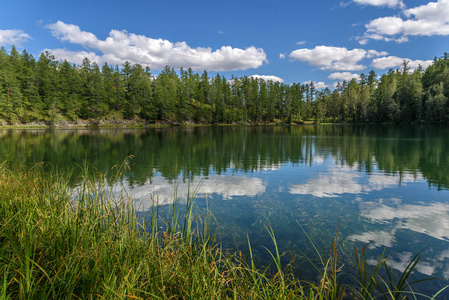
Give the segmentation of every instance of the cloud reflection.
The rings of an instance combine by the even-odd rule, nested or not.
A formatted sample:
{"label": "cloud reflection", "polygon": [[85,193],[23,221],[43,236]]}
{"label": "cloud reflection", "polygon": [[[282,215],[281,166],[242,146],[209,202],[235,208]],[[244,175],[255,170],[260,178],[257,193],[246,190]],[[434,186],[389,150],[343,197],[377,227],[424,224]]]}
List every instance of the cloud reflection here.
{"label": "cloud reflection", "polygon": [[[405,229],[424,234],[443,241],[449,241],[449,204],[439,203],[438,202],[425,205],[413,204],[403,204],[397,199],[379,199],[378,202],[371,202],[363,203],[361,209],[361,215],[373,223],[393,225],[390,235],[391,243],[386,243],[389,234],[385,231],[369,232],[351,235],[347,239],[355,241],[370,242],[370,248],[389,246],[393,246],[396,239],[395,237],[397,229]],[[433,259],[427,257],[416,266],[416,270],[421,273],[430,276],[438,273],[442,274],[447,280],[449,277],[449,251],[445,250],[438,254],[438,249],[429,249],[429,252],[437,256]],[[412,258],[412,253],[405,252],[387,262],[389,266],[399,271],[403,272]],[[373,265],[377,263],[376,259],[372,259],[367,262]]]}
{"label": "cloud reflection", "polygon": [[298,184],[290,186],[289,191],[291,194],[312,195],[316,197],[338,197],[343,194],[357,194],[366,193],[372,191],[378,191],[387,188],[395,187],[407,182],[412,182],[424,179],[420,176],[409,174],[401,174],[400,176],[397,174],[387,174],[377,173],[364,176],[364,173],[358,171],[357,167],[352,167],[344,166],[337,168],[332,168],[326,173],[321,173],[318,177],[312,178],[305,184]]}
{"label": "cloud reflection", "polygon": [[[366,201],[363,195],[375,191],[380,191],[387,188],[400,187],[410,182],[425,182],[423,176],[419,174],[403,173],[386,174],[379,172],[365,173],[360,171],[359,165],[351,166],[335,166],[330,168],[325,172],[317,174],[304,183],[291,185],[289,189],[290,194],[307,195],[323,198],[328,197],[340,197],[344,194],[353,194],[360,206],[360,216],[379,227],[385,227],[348,236],[348,240],[367,243],[368,248],[392,247],[396,245],[404,229],[424,234],[442,241],[449,241],[449,204],[439,202],[405,203],[399,198],[381,198],[374,201]],[[429,276],[436,274],[442,274],[445,278],[449,278],[449,251],[438,252],[436,248],[431,250],[435,258],[426,257],[422,259],[415,269],[419,273]],[[414,255],[410,252],[403,252],[388,258],[388,265],[392,268],[403,272]],[[373,258],[367,262],[374,265],[379,261]]]}
{"label": "cloud reflection", "polygon": [[377,247],[384,247],[391,246],[395,241],[394,235],[396,230],[391,231],[393,232],[379,231],[371,231],[360,234],[353,234],[355,235],[348,236],[348,240],[355,241],[360,241],[364,243],[368,244],[368,248],[373,249]]}
{"label": "cloud reflection", "polygon": [[349,193],[357,194],[363,192],[363,186],[357,183],[358,175],[350,173],[340,171],[336,171],[329,174],[325,174],[318,176],[320,177],[310,179],[307,183],[304,184],[292,185],[288,191],[292,194],[312,195],[316,197],[338,197],[340,194]]}
{"label": "cloud reflection", "polygon": [[428,205],[424,205],[404,204],[393,207],[382,203],[370,202],[364,204],[361,211],[361,215],[373,222],[379,223],[384,223],[389,222],[395,219],[399,219],[401,221],[396,226],[399,228],[405,228],[417,232],[426,234],[440,240],[449,240],[449,204],[441,203],[432,203]]}
{"label": "cloud reflection", "polygon": [[[404,252],[397,255],[389,257],[387,261],[388,266],[401,272],[404,272],[412,259],[414,255],[410,252]],[[442,267],[442,264],[435,261],[429,262],[420,261],[415,267],[418,272],[423,274],[429,276],[433,275],[436,271],[436,269]],[[367,259],[367,263],[371,265],[375,265],[379,262],[374,259]]]}
{"label": "cloud reflection", "polygon": [[266,189],[266,185],[260,178],[239,176],[214,175],[207,178],[209,179],[202,179],[200,176],[191,181],[197,184],[183,181],[170,182],[164,178],[158,177],[154,178],[143,185],[139,186],[130,186],[128,182],[114,184],[111,190],[114,195],[126,194],[129,198],[134,199],[135,207],[140,210],[144,210],[150,208],[153,204],[164,205],[172,203],[175,195],[178,200],[182,202],[186,202],[188,195],[195,194],[199,197],[203,197],[213,194],[219,194],[224,200],[229,200],[239,196],[245,196],[252,197],[260,195],[264,193]]}

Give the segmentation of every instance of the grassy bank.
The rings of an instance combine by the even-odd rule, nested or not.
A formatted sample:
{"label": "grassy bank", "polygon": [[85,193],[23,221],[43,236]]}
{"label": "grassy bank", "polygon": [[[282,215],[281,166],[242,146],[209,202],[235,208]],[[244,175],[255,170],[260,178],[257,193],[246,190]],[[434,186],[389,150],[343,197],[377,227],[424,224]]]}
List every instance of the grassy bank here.
{"label": "grassy bank", "polygon": [[[420,257],[414,259],[402,276],[394,277],[381,257],[376,268],[369,269],[366,260],[366,248],[357,253],[358,266],[350,277],[349,283],[342,284],[339,268],[336,236],[329,257],[321,257],[321,263],[315,265],[322,277],[316,282],[306,282],[294,276],[290,266],[281,266],[278,250],[272,253],[273,262],[269,269],[261,270],[256,267],[250,251],[248,257],[239,252],[230,253],[220,247],[208,230],[208,216],[196,216],[188,202],[185,215],[180,215],[179,203],[163,209],[154,206],[146,219],[136,213],[130,200],[125,197],[109,197],[107,189],[99,186],[97,182],[105,182],[100,178],[94,181],[84,178],[76,192],[69,188],[67,176],[59,174],[43,174],[39,167],[31,168],[7,167],[5,163],[0,166],[0,279],[0,299],[217,299],[221,298],[248,299],[338,299],[346,297],[361,299],[370,299],[384,296],[389,299],[400,299],[411,294],[408,285],[408,277]],[[275,234],[268,227],[267,232],[276,244]]]}

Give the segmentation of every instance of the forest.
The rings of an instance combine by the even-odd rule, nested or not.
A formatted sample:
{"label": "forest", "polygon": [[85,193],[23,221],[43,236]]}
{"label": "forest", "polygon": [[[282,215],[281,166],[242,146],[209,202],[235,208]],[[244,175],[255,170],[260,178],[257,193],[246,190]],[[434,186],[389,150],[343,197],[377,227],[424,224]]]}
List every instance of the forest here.
{"label": "forest", "polygon": [[126,61],[122,66],[100,65],[85,58],[81,66],[64,61],[59,61],[49,52],[41,53],[37,60],[24,49],[21,53],[13,46],[9,52],[4,47],[0,48],[0,124],[26,124],[37,122],[52,124],[62,121],[77,122],[81,120],[90,120],[98,124],[100,120],[112,117],[116,120],[139,120],[148,124],[284,124],[325,123],[449,123],[449,53],[434,59],[434,63],[426,69],[411,70],[406,60],[398,70],[391,69],[380,77],[372,70],[368,75],[360,74],[359,79],[340,83],[333,89],[315,89],[313,82],[306,84],[295,83],[291,84],[263,80],[255,77],[226,78],[219,75],[211,76],[205,71],[200,74],[189,68],[176,71],[168,66],[157,75],[152,75],[149,68]]}

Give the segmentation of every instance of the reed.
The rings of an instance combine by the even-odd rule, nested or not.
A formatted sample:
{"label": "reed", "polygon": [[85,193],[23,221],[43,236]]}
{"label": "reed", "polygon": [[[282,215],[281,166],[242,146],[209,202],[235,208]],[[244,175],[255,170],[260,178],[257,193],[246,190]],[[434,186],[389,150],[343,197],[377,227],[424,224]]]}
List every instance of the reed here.
{"label": "reed", "polygon": [[[240,252],[230,252],[223,249],[210,232],[208,219],[212,216],[208,209],[205,216],[198,216],[193,209],[194,190],[186,205],[175,200],[169,207],[161,208],[155,203],[144,216],[136,212],[132,202],[126,195],[114,196],[102,182],[106,182],[100,174],[93,180],[87,165],[80,184],[74,190],[69,184],[69,174],[44,174],[40,167],[29,168],[8,166],[4,162],[0,168],[0,299],[223,299],[341,299],[345,297],[360,299],[371,299],[380,295],[393,299],[400,299],[405,292],[412,293],[408,288],[408,277],[418,262],[419,256],[414,259],[397,283],[382,258],[374,273],[368,276],[365,247],[361,253],[356,253],[358,264],[353,283],[343,285],[339,279],[337,256],[338,243],[335,235],[330,258],[316,265],[322,276],[321,281],[316,283],[306,282],[294,276],[291,265],[282,266],[274,231],[267,226],[267,233],[271,236],[275,249],[271,254],[275,273],[271,272],[270,266],[263,269],[258,268],[254,261],[249,240],[249,258]],[[387,270],[388,277],[379,277],[381,267]],[[114,180],[119,180],[121,171],[119,166]]]}

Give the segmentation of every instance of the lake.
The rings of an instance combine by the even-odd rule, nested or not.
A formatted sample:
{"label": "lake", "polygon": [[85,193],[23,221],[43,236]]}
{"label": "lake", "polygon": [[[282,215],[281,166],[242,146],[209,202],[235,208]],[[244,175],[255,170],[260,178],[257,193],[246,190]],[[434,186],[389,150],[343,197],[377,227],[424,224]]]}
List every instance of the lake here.
{"label": "lake", "polygon": [[219,241],[225,248],[242,250],[246,254],[249,239],[253,247],[253,253],[262,267],[270,258],[267,248],[273,252],[273,243],[268,232],[271,225],[285,264],[294,258],[293,264],[306,276],[315,276],[305,257],[315,259],[317,255],[315,248],[327,259],[337,226],[340,249],[339,259],[344,271],[350,272],[355,259],[355,247],[368,246],[368,262],[374,265],[384,250],[392,269],[403,271],[412,257],[422,251],[423,255],[413,275],[414,279],[437,277],[442,279],[416,287],[424,292],[436,291],[449,282],[449,129],[445,126],[355,126],[324,125],[320,126],[264,127],[204,127],[148,129],[52,130],[0,130],[0,160],[31,165],[45,161],[44,169],[70,172],[74,186],[82,171],[82,166],[88,164],[91,170],[109,175],[130,156],[122,182],[111,187],[116,194],[124,191],[134,199],[135,206],[143,216],[155,201],[162,206],[172,203],[175,193],[182,204],[189,194],[195,193],[194,210],[201,214],[208,208],[214,216],[211,221]]}

